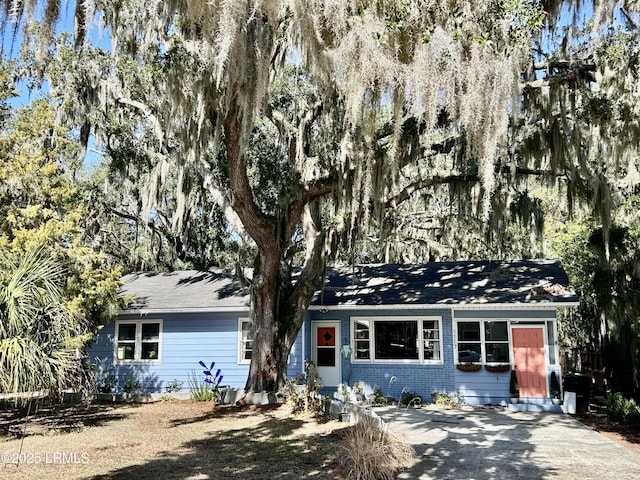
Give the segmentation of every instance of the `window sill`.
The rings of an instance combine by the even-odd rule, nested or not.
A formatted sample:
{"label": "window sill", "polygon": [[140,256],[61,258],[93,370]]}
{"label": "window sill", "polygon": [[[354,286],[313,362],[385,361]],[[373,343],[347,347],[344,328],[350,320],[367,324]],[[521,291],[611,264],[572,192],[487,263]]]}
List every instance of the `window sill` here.
{"label": "window sill", "polygon": [[162,363],[160,359],[155,359],[153,360],[116,360],[114,361],[114,365],[122,366],[131,365],[159,365]]}

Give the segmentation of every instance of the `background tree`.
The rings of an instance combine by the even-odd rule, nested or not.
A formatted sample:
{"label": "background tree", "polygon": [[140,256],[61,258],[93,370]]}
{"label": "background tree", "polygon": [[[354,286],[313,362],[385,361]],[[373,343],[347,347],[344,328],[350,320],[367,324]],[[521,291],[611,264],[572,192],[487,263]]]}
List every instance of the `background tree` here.
{"label": "background tree", "polygon": [[[413,225],[408,231],[429,233],[418,239],[410,257],[425,260],[462,251],[479,238],[503,255],[512,250],[513,237],[534,253],[540,252],[537,240],[510,228],[514,222],[524,228],[542,232],[542,203],[532,194],[538,185],[552,185],[566,197],[570,209],[577,200],[587,199],[603,223],[604,245],[611,222],[613,179],[610,167],[635,156],[634,145],[615,133],[634,119],[632,92],[625,102],[621,83],[612,83],[606,47],[620,45],[613,35],[600,36],[615,12],[630,14],[636,3],[597,2],[592,30],[562,29],[567,36],[559,43],[554,35],[543,37],[531,51],[531,37],[545,19],[552,32],[574,2],[321,2],[230,1],[215,5],[200,2],[104,2],[95,3],[113,36],[113,57],[89,54],[79,35],[67,69],[59,71],[54,85],[74,86],[55,95],[66,118],[78,122],[82,140],[93,134],[102,146],[119,138],[112,134],[112,118],[119,124],[134,113],[136,149],[151,159],[143,205],[155,205],[154,195],[167,184],[167,165],[175,166],[175,211],[171,225],[178,237],[184,240],[190,214],[197,211],[192,178],[217,201],[231,228],[252,238],[258,251],[252,288],[253,319],[257,333],[247,390],[273,389],[284,381],[286,359],[324,265],[342,251],[342,259],[354,261],[367,238],[382,238],[382,254],[391,259],[399,244],[412,238],[398,234],[398,226]],[[51,0],[38,34],[46,36],[58,11]],[[426,228],[416,227],[415,216],[403,207],[423,205]],[[299,247],[305,246],[301,274],[292,280],[291,271]],[[635,84],[633,64],[616,78]],[[252,139],[275,138],[273,148],[254,140],[253,148],[261,154],[252,158]],[[78,32],[84,32],[86,10],[78,10]],[[618,33],[632,40],[633,21]],[[621,106],[609,116],[603,104]],[[273,181],[273,171],[285,175]],[[611,89],[617,96],[601,97]]]}
{"label": "background tree", "polygon": [[[81,384],[85,377],[79,374],[84,347],[91,339],[99,324],[109,318],[115,308],[120,272],[105,256],[95,253],[86,244],[86,220],[91,217],[89,206],[84,200],[79,178],[74,181],[74,164],[77,160],[78,144],[54,124],[54,108],[44,100],[38,100],[15,113],[7,107],[0,126],[0,245],[2,261],[2,311],[0,322],[2,349],[0,353],[0,389],[15,393],[34,388],[56,394],[64,387]],[[14,94],[3,62],[1,71],[6,81],[1,87],[5,99]]]}

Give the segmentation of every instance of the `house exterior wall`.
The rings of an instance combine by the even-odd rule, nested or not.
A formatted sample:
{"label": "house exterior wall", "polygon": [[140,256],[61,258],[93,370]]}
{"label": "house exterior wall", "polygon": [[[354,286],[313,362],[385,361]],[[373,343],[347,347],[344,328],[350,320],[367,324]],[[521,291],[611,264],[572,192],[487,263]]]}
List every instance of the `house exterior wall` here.
{"label": "house exterior wall", "polygon": [[[220,368],[223,379],[221,384],[236,388],[245,388],[250,363],[240,363],[239,358],[239,318],[248,318],[248,312],[238,312],[224,313],[171,313],[140,315],[120,315],[117,321],[161,321],[160,352],[159,359],[151,361],[125,362],[116,360],[116,321],[104,325],[97,335],[94,343],[88,351],[89,359],[96,367],[96,376],[98,384],[106,375],[114,375],[119,381],[115,391],[122,391],[127,376],[134,376],[141,384],[143,393],[164,393],[168,384],[174,380],[182,382],[181,392],[189,392],[189,379],[191,375],[200,380],[204,379],[202,367],[197,363],[201,360],[209,365],[212,361],[216,362],[214,370]],[[302,346],[302,335],[299,335],[290,357],[290,375],[295,376],[302,368],[303,361]]]}
{"label": "house exterior wall", "polygon": [[[388,361],[384,363],[365,363],[352,360],[352,355],[347,357],[342,356],[342,381],[352,386],[360,382],[364,383],[365,391],[372,392],[379,388],[383,395],[399,399],[403,389],[422,396],[426,402],[433,392],[448,393],[455,391],[454,378],[453,347],[450,309],[415,309],[398,311],[392,308],[371,310],[364,309],[352,310],[335,310],[322,313],[317,310],[310,312],[310,320],[341,320],[341,345],[349,345],[353,351],[351,327],[352,317],[369,317],[373,319],[381,317],[405,317],[409,318],[424,317],[440,317],[442,322],[443,361],[437,364],[419,364]],[[307,336],[306,343],[312,347],[311,338]]]}
{"label": "house exterior wall", "polygon": [[[560,368],[558,362],[556,309],[542,310],[532,310],[515,309],[511,310],[454,310],[454,320],[508,320],[510,328],[527,325],[534,326],[543,326],[545,330],[545,358],[547,374],[547,383],[551,372],[555,370],[560,379]],[[480,405],[487,404],[504,404],[509,403],[509,391],[510,371],[500,373],[490,372],[483,368],[475,372],[466,372],[456,369],[454,371],[454,380],[456,391],[463,395],[465,403]],[[509,363],[513,366],[512,346],[510,333],[510,358]],[[547,332],[553,337],[550,339]]]}
{"label": "house exterior wall", "polygon": [[[342,357],[342,382],[351,386],[359,383],[364,385],[365,391],[372,392],[379,388],[383,395],[399,399],[403,389],[421,396],[425,402],[430,402],[432,393],[461,394],[466,404],[504,404],[509,402],[509,384],[510,372],[495,373],[487,371],[484,367],[474,372],[463,372],[456,368],[456,320],[508,320],[509,332],[514,326],[523,325],[543,326],[545,330],[545,350],[547,374],[547,381],[552,370],[560,376],[560,368],[558,363],[556,310],[552,308],[544,310],[524,310],[520,308],[497,310],[458,310],[454,308],[432,309],[358,309],[348,310],[340,309],[325,311],[313,310],[309,312],[309,322],[321,320],[339,320],[341,325],[341,346],[349,346],[351,354]],[[440,317],[442,325],[442,361],[438,363],[411,363],[400,360],[388,361],[360,362],[354,359],[354,341],[351,331],[354,317],[377,319],[384,317],[403,318],[427,318]],[[304,358],[311,359],[312,353],[311,327],[306,330],[305,344],[310,346]],[[513,350],[509,333],[509,350]],[[511,355],[508,364],[513,360]]]}
{"label": "house exterior wall", "polygon": [[[456,320],[508,320],[510,327],[529,325],[544,326],[547,376],[554,370],[560,376],[557,345],[556,309],[537,310],[531,309],[476,310],[449,308],[390,309],[336,309],[327,311],[309,310],[306,321],[297,338],[290,357],[288,375],[291,379],[303,372],[305,361],[312,358],[312,321],[340,321],[340,335],[339,346],[349,346],[350,354],[341,356],[341,374],[343,383],[351,384],[362,383],[368,393],[378,388],[383,395],[399,399],[404,389],[421,396],[428,403],[433,393],[462,394],[467,404],[497,404],[509,402],[509,372],[493,373],[482,368],[475,372],[464,372],[456,369]],[[117,321],[161,321],[160,356],[155,361],[117,362],[115,342],[116,322],[108,323],[100,331],[93,346],[89,350],[90,361],[95,364],[98,379],[112,373],[118,380],[116,391],[122,391],[127,376],[133,375],[141,384],[143,393],[164,393],[168,384],[174,380],[182,382],[182,392],[189,392],[189,376],[194,375],[199,379],[203,379],[200,359],[207,364],[214,360],[224,378],[221,384],[243,389],[247,379],[249,364],[239,362],[239,318],[248,318],[248,312],[173,313],[138,315],[121,315]],[[377,319],[384,318],[439,318],[441,325],[442,359],[432,362],[376,361],[372,362],[358,361],[353,358],[352,322],[355,317]]]}

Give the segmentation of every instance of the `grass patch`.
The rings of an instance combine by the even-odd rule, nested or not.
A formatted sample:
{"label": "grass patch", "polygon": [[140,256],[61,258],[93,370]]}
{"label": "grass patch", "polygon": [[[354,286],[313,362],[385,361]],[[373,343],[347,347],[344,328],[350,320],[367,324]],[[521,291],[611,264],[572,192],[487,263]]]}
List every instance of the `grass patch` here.
{"label": "grass patch", "polygon": [[[13,479],[138,479],[143,480],[199,478],[250,478],[256,480],[280,478],[300,478],[337,479],[334,469],[338,466],[337,445],[340,440],[331,432],[345,426],[336,421],[319,422],[314,419],[294,416],[285,405],[240,408],[177,400],[150,404],[98,405],[46,409],[25,419],[23,412],[0,410],[0,439],[4,452],[40,453],[40,458],[53,460],[56,453],[66,453],[66,461],[75,459],[78,463],[63,463],[60,456],[57,464],[45,463],[2,466],[2,477]],[[27,437],[21,438],[23,429]]]}

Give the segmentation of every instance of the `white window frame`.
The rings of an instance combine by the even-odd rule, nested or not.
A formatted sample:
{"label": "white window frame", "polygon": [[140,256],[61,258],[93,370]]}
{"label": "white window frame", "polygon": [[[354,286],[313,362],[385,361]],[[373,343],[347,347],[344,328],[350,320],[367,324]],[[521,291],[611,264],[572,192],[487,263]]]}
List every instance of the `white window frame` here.
{"label": "white window frame", "polygon": [[[443,324],[441,316],[359,316],[350,318],[351,353],[351,362],[355,364],[427,364],[436,365],[444,363],[443,338]],[[417,321],[417,338],[416,338],[418,354],[418,359],[375,359],[376,348],[375,341],[375,323],[378,321],[391,322],[398,322]],[[439,355],[439,359],[424,359],[424,321],[437,321],[438,327]],[[355,338],[355,326],[358,322],[363,323],[367,323],[369,328],[369,343],[370,359],[356,359],[356,341],[361,340]]]}
{"label": "white window frame", "polygon": [[[511,330],[512,326],[509,319],[501,318],[460,318],[454,320],[453,325],[454,351],[454,362],[456,365],[460,364],[459,359],[459,343],[479,343],[481,347],[481,353],[480,360],[472,363],[483,365],[497,365],[501,364],[512,363],[512,341]],[[506,323],[507,337],[506,341],[502,340],[498,341],[494,340],[487,341],[485,337],[485,323],[500,322]],[[487,343],[497,343],[506,344],[508,351],[508,360],[497,362],[486,362],[487,355],[487,351],[486,347]],[[480,335],[480,340],[460,341],[458,337],[458,323],[471,323],[479,323]]]}
{"label": "white window frame", "polygon": [[247,324],[251,325],[251,319],[247,317],[239,317],[238,320],[238,360],[237,358],[238,364],[250,364],[252,360],[244,358],[244,354],[246,350],[246,343],[253,340],[248,340],[243,337],[243,324]]}
{"label": "white window frame", "polygon": [[[146,319],[144,320],[118,320],[115,322],[114,341],[114,363],[118,365],[137,364],[160,364],[162,357],[163,329],[163,319]],[[146,324],[159,324],[158,342],[158,351],[157,358],[153,359],[141,359],[142,345],[142,326]],[[136,325],[135,338],[132,342],[134,346],[134,359],[118,359],[118,345],[120,342],[118,337],[120,325]]]}

